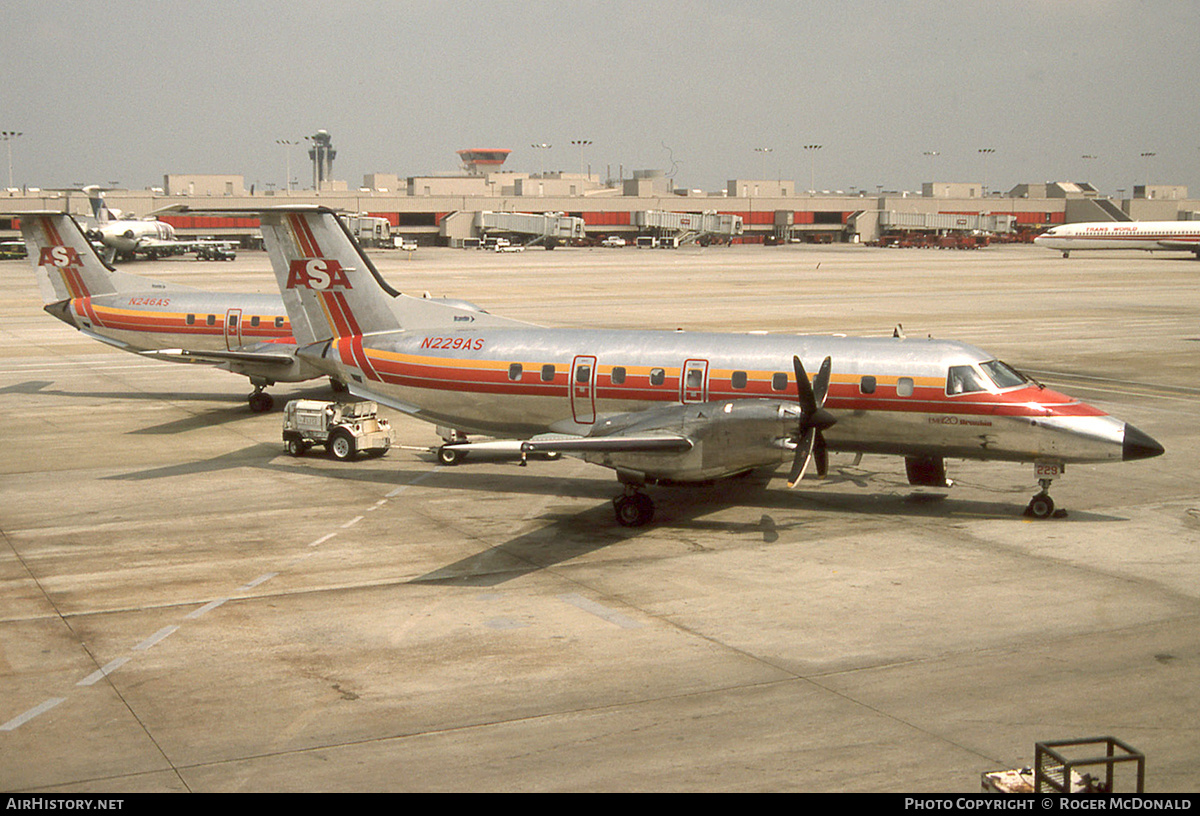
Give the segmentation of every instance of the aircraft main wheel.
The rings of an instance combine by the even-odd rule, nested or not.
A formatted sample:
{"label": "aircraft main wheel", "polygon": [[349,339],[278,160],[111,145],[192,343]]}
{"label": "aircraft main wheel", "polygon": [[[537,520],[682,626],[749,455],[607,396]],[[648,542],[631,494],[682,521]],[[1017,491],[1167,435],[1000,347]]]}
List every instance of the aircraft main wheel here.
{"label": "aircraft main wheel", "polygon": [[250,409],[256,413],[262,413],[270,411],[274,406],[274,400],[270,395],[264,392],[255,392],[249,396],[248,401]]}
{"label": "aircraft main wheel", "polygon": [[1040,494],[1032,498],[1026,510],[1026,514],[1034,518],[1043,519],[1052,517],[1054,513],[1055,507],[1053,500],[1048,494]]}
{"label": "aircraft main wheel", "polygon": [[638,527],[643,526],[651,521],[654,510],[652,501],[647,495],[640,493],[619,496],[613,501],[617,520],[622,526],[631,527]]}
{"label": "aircraft main wheel", "polygon": [[344,431],[334,431],[326,445],[328,455],[332,458],[338,461],[346,461],[352,458],[355,452],[355,446],[354,441],[349,434]]}
{"label": "aircraft main wheel", "polygon": [[438,448],[437,455],[440,463],[447,466],[453,466],[459,464],[466,456],[466,452],[449,445],[444,445]]}

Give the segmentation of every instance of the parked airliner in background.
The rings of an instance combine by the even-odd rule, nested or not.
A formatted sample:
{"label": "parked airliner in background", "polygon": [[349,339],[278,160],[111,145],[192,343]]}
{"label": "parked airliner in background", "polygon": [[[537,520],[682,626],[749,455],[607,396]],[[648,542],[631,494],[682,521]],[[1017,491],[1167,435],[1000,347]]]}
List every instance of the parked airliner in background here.
{"label": "parked airliner in background", "polygon": [[[825,475],[828,451],[903,455],[911,484],[946,486],[945,457],[1031,462],[1042,488],[1026,511],[1037,518],[1056,515],[1047,489],[1068,463],[1134,460],[1160,455],[1164,448],[1136,428],[1078,400],[1047,389],[975,347],[955,342],[903,338],[862,338],[547,328],[495,316],[467,302],[431,302],[392,290],[332,210],[311,206],[255,210],[303,360],[346,383],[352,392],[442,427],[441,461],[451,465],[476,448],[570,454],[613,469],[626,490],[613,501],[619,523],[639,527],[651,519],[654,505],[643,491],[647,484],[709,481],[791,461],[789,484],[794,486],[812,462]],[[500,442],[468,442],[467,433],[510,438]]]}
{"label": "parked airliner in background", "polygon": [[88,223],[86,231],[87,236],[105,246],[105,260],[111,262],[117,259],[132,259],[139,254],[152,258],[173,253],[184,252],[195,247],[195,242],[181,242],[171,224],[152,218],[128,218],[119,210],[110,209],[104,201],[102,190],[94,185],[81,188],[88,196],[93,212],[92,221]]}
{"label": "parked airliner in background", "polygon": [[252,411],[269,411],[274,401],[263,389],[277,382],[298,382],[323,376],[321,371],[298,358],[290,324],[278,294],[213,293],[124,273],[105,264],[73,217],[59,212],[34,213],[9,213],[18,216],[30,259],[33,263],[47,312],[94,339],[123,350],[173,361],[211,364],[249,378],[255,390],[247,397]]}
{"label": "parked airliner in background", "polygon": [[1064,258],[1069,257],[1069,252],[1077,250],[1097,250],[1128,249],[1148,251],[1186,251],[1195,253],[1200,259],[1200,221],[1181,221],[1147,222],[1090,222],[1067,224],[1054,227],[1033,239],[1036,245],[1061,251]]}

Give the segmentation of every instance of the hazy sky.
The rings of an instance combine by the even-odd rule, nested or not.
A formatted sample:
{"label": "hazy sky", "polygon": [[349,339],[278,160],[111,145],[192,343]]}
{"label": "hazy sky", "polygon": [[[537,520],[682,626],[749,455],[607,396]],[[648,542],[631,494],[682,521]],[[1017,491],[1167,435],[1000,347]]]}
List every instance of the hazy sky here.
{"label": "hazy sky", "polygon": [[[365,173],[428,174],[457,170],[457,148],[511,147],[508,170],[580,169],[575,139],[591,139],[582,160],[600,174],[654,167],[673,173],[677,185],[716,191],[733,177],[779,177],[819,189],[917,189],[924,180],[981,181],[1004,192],[1020,182],[1088,179],[1108,195],[1144,182],[1186,184],[1200,198],[1200,110],[1194,90],[1200,71],[1200,2],[1189,0],[818,2],[803,0],[488,2],[310,2],[168,2],[0,0],[5,22],[0,34],[0,129],[25,132],[11,144],[15,185],[50,187],[115,181],[134,189],[161,184],[164,173],[237,173],[260,188],[284,184],[287,149],[276,144],[327,129],[338,152],[333,175],[357,188]],[[306,147],[291,148],[292,177],[312,184]]]}

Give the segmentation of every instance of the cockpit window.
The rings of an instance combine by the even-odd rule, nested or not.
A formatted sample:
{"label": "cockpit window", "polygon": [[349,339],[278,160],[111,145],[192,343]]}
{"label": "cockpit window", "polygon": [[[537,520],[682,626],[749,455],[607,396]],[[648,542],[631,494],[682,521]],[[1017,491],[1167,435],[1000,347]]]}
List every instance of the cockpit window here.
{"label": "cockpit window", "polygon": [[1001,390],[1022,386],[1028,383],[1027,378],[1006,364],[997,360],[980,363],[978,367],[969,365],[951,366],[947,374],[946,393],[952,395]]}
{"label": "cockpit window", "polygon": [[981,373],[972,366],[963,365],[961,366],[951,366],[948,372],[946,388],[946,394],[951,395],[988,391],[990,386]]}
{"label": "cockpit window", "polygon": [[1028,384],[1028,378],[1008,365],[998,360],[993,360],[979,364],[983,370],[999,388],[1004,389]]}

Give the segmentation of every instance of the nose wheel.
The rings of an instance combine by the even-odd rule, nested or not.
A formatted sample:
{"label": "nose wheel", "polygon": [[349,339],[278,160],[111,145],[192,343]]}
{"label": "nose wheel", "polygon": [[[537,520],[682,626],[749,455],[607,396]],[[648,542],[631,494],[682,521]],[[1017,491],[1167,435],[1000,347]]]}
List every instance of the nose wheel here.
{"label": "nose wheel", "polygon": [[1067,516],[1065,509],[1056,511],[1054,502],[1049,493],[1051,479],[1039,479],[1041,491],[1031,499],[1025,511],[1026,516],[1037,519],[1060,518]]}

